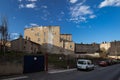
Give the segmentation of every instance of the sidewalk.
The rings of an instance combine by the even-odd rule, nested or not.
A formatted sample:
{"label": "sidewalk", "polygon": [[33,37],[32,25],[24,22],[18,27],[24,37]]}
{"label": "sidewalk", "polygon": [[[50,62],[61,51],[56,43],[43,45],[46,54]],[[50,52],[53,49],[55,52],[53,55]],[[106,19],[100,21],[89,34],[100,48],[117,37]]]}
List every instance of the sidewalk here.
{"label": "sidewalk", "polygon": [[26,74],[16,75],[6,76],[0,77],[0,80],[17,80],[22,79],[29,80],[27,79],[31,78],[31,76],[33,77],[37,76],[41,77],[41,79],[45,78],[47,75],[52,74],[60,73],[64,72],[73,71],[77,69],[75,68],[71,69],[50,69],[50,70],[46,72],[42,72],[30,73]]}
{"label": "sidewalk", "polygon": [[50,70],[47,72],[51,74],[64,72],[72,71],[76,70],[76,68],[72,68],[74,69],[56,69]]}

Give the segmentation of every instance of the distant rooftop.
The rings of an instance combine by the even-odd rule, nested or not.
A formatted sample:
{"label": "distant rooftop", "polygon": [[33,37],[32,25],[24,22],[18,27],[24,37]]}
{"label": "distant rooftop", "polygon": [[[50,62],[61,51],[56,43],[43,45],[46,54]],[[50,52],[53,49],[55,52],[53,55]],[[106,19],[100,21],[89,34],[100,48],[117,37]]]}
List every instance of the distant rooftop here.
{"label": "distant rooftop", "polygon": [[57,25],[51,26],[52,25],[44,26],[40,25],[42,26],[37,25],[39,26],[31,26],[27,28],[24,29],[36,28],[48,27],[61,27]]}

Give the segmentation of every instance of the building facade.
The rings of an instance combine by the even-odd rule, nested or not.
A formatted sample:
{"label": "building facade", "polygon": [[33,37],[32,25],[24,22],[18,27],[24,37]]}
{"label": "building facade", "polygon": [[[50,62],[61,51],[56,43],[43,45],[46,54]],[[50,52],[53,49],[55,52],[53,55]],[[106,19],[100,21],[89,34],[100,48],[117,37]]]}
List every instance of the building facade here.
{"label": "building facade", "polygon": [[85,56],[86,55],[92,56],[99,57],[99,52],[100,48],[99,44],[94,43],[92,44],[86,44],[80,43],[82,44],[75,44],[75,52],[76,54]]}
{"label": "building facade", "polygon": [[110,49],[111,45],[111,43],[109,42],[104,42],[100,44],[100,49],[104,48],[106,51]]}
{"label": "building facade", "polygon": [[109,55],[113,56],[111,55],[116,56],[120,56],[120,41],[112,41],[114,42],[110,42],[111,46],[109,50],[110,54]]}
{"label": "building facade", "polygon": [[[66,47],[65,43],[66,45],[66,41],[68,45],[67,46],[69,45],[73,47],[74,49],[74,43],[72,41],[72,35],[67,35],[67,37],[66,39],[66,35],[60,34],[60,27],[58,26],[40,26],[36,27],[26,28],[24,31],[24,38],[27,39],[27,38],[36,43],[40,44],[41,46],[42,52],[44,53],[48,52],[46,53],[50,53],[59,54],[64,53],[67,51],[65,50],[70,50],[73,54],[74,51],[71,51],[70,49],[66,48]],[[72,54],[70,53],[66,52],[68,53],[65,54]]]}
{"label": "building facade", "polygon": [[60,44],[61,50],[59,51],[66,55],[72,53],[74,53],[74,49],[75,45],[73,41],[72,40],[72,35],[70,34],[60,34]]}
{"label": "building facade", "polygon": [[29,40],[25,39],[24,39],[21,37],[17,39],[11,41],[11,50],[14,51],[20,52],[31,53],[36,53],[41,52],[40,48],[40,44],[38,44]]}
{"label": "building facade", "polygon": [[62,41],[71,42],[72,40],[72,34],[60,34],[60,41]]}
{"label": "building facade", "polygon": [[120,57],[120,41],[114,41],[112,42],[108,42],[102,43],[100,44],[100,48],[104,48],[108,54],[109,57],[115,58]]}

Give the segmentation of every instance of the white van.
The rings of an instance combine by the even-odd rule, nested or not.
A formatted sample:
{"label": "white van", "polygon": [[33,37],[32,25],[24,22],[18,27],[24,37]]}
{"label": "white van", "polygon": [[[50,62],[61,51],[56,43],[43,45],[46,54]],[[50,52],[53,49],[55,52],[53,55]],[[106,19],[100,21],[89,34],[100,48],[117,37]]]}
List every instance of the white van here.
{"label": "white van", "polygon": [[83,59],[78,59],[77,62],[77,69],[80,70],[78,69],[90,70],[94,69],[94,63],[93,65],[91,60]]}

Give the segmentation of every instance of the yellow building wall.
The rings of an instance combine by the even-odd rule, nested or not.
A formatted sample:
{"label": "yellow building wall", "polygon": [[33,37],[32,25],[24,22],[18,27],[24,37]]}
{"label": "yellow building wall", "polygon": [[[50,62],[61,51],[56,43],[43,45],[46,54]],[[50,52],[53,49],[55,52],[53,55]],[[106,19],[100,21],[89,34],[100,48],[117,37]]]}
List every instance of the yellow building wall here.
{"label": "yellow building wall", "polygon": [[70,34],[60,34],[60,38],[62,42],[62,40],[67,41],[72,41],[72,35]]}
{"label": "yellow building wall", "polygon": [[49,26],[51,27],[47,26],[49,27],[45,26],[40,26],[38,27],[34,27],[25,29],[24,32],[24,38],[27,38],[25,37],[32,39],[30,40],[40,44],[47,44],[45,43],[50,44],[57,46],[59,46],[60,39],[59,41],[60,33],[60,27],[58,26]]}
{"label": "yellow building wall", "polygon": [[61,41],[60,44],[60,53],[67,55],[70,54],[74,54],[74,49],[75,45],[74,42],[67,42]]}
{"label": "yellow building wall", "polygon": [[103,49],[108,50],[111,46],[111,44],[109,43],[101,43],[100,45],[100,49],[105,48]]}
{"label": "yellow building wall", "polygon": [[24,30],[24,38],[27,38],[34,42],[35,42],[42,45],[43,52],[47,52],[52,53],[50,52],[55,53],[59,53],[60,41],[60,27],[58,26],[37,26],[39,27],[34,27],[28,28]]}

